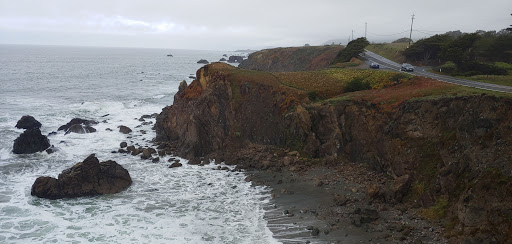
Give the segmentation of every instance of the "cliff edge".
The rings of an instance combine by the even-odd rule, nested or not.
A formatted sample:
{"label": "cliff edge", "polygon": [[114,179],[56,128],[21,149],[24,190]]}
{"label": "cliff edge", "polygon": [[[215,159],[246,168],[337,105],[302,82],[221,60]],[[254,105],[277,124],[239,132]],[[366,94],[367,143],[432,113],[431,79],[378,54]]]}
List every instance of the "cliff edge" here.
{"label": "cliff edge", "polygon": [[316,46],[294,47],[267,49],[250,54],[248,58],[238,66],[245,69],[276,72],[285,72],[305,70],[318,70],[326,68],[329,66],[336,56],[343,48],[343,46],[335,45],[330,45],[326,46]]}
{"label": "cliff edge", "polygon": [[[197,71],[197,79],[189,85],[183,82],[174,98],[174,104],[163,109],[156,122],[157,140],[172,145],[178,155],[188,158],[204,157],[261,169],[284,167],[302,168],[317,163],[336,165],[346,161],[366,166],[372,170],[383,173],[390,178],[389,184],[371,186],[368,190],[368,197],[377,202],[402,203],[411,208],[418,208],[424,217],[433,221],[441,221],[446,229],[446,236],[456,242],[464,240],[470,243],[493,242],[503,243],[512,241],[512,131],[512,98],[483,94],[445,94],[433,96],[415,95],[402,100],[387,97],[391,93],[402,94],[424,94],[426,89],[442,90],[451,85],[440,85],[436,82],[417,79],[389,88],[351,93],[347,96],[314,103],[309,100],[307,92],[283,85],[277,77],[283,76],[270,73],[235,68],[225,64],[215,63],[203,67]],[[267,147],[288,149],[295,152],[278,160],[272,159],[276,151]]]}

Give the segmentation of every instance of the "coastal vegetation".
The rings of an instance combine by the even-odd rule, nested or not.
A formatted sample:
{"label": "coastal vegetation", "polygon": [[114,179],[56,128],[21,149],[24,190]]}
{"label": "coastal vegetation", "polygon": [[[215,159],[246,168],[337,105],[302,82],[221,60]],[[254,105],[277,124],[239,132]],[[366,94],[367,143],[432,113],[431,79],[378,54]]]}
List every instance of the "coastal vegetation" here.
{"label": "coastal vegetation", "polygon": [[433,66],[433,71],[439,73],[463,78],[477,81],[509,86],[512,85],[512,33],[504,30],[499,32],[491,31],[487,32],[483,31],[478,31],[474,33],[463,33],[451,32],[440,35],[436,35],[416,41],[407,49],[407,44],[403,43],[377,44],[369,45],[367,49],[389,59],[398,62],[410,62],[415,64],[428,65]]}
{"label": "coastal vegetation", "polygon": [[332,62],[332,64],[348,62],[353,58],[357,58],[358,57],[360,53],[364,52],[364,50],[369,44],[368,40],[366,38],[362,37],[356,39],[349,42],[346,47],[337,54],[335,58]]}

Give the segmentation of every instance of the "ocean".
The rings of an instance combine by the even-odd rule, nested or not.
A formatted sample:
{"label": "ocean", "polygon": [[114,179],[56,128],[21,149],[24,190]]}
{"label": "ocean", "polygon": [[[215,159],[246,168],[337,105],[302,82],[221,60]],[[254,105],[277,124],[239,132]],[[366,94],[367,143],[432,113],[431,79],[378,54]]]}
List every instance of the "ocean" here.
{"label": "ocean", "polygon": [[[170,105],[181,81],[191,82],[190,77],[203,65],[195,63],[201,59],[217,62],[223,54],[232,55],[236,52],[152,49],[46,46],[0,45],[0,243],[276,243],[263,217],[270,198],[269,190],[264,187],[256,187],[245,181],[244,173],[214,170],[218,165],[197,166],[187,165],[185,159],[180,159],[184,166],[179,168],[168,168],[167,155],[156,164],[127,154],[111,153],[119,149],[119,144],[124,141],[131,145],[150,146],[155,134],[150,125],[142,125],[138,119],[143,115],[157,113],[164,107]],[[49,200],[30,196],[30,188],[38,176],[57,177],[59,173],[94,153],[100,161],[114,160],[128,170],[134,182],[127,190],[117,194],[71,199]],[[53,155],[45,152],[26,155],[12,154],[13,141],[24,131],[15,127],[16,123],[24,115],[32,115],[42,124],[41,132],[46,136],[75,117],[100,121],[98,125],[93,126],[98,132],[86,134],[65,134],[61,131],[48,137],[57,150]],[[130,135],[121,134],[117,128],[120,124],[134,129]]]}

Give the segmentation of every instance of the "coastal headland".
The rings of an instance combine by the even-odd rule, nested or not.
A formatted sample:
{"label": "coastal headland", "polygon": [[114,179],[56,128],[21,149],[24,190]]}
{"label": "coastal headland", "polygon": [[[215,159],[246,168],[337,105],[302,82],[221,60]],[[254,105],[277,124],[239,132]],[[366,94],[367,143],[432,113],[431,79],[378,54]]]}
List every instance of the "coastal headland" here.
{"label": "coastal headland", "polygon": [[[311,71],[286,72],[246,70],[221,63],[213,63],[198,69],[195,80],[189,84],[182,82],[171,106],[164,108],[155,125],[158,143],[172,149],[180,156],[197,163],[213,160],[236,165],[250,174],[247,180],[270,186],[278,209],[268,223],[292,223],[305,227],[288,238],[285,230],[276,229],[274,233],[284,240],[353,241],[436,243],[442,242],[493,243],[504,243],[512,241],[512,101],[510,95],[457,86],[429,79],[385,71],[334,68]],[[355,84],[363,84],[366,89],[348,89]]]}

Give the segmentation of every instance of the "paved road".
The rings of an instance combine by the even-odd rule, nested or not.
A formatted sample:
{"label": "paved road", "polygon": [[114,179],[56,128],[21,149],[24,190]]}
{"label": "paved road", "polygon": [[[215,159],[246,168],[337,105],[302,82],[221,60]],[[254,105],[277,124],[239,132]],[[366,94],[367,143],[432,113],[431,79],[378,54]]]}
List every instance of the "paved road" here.
{"label": "paved road", "polygon": [[[464,86],[478,88],[488,90],[501,92],[512,93],[512,87],[474,81],[456,78],[454,77],[436,74],[429,72],[425,71],[422,67],[415,67],[415,72],[406,72],[414,75],[421,76],[434,79],[445,82]],[[370,51],[366,50],[362,55],[370,62],[374,62],[379,64],[382,69],[392,70],[396,71],[400,71],[401,65],[397,63],[376,54]]]}

